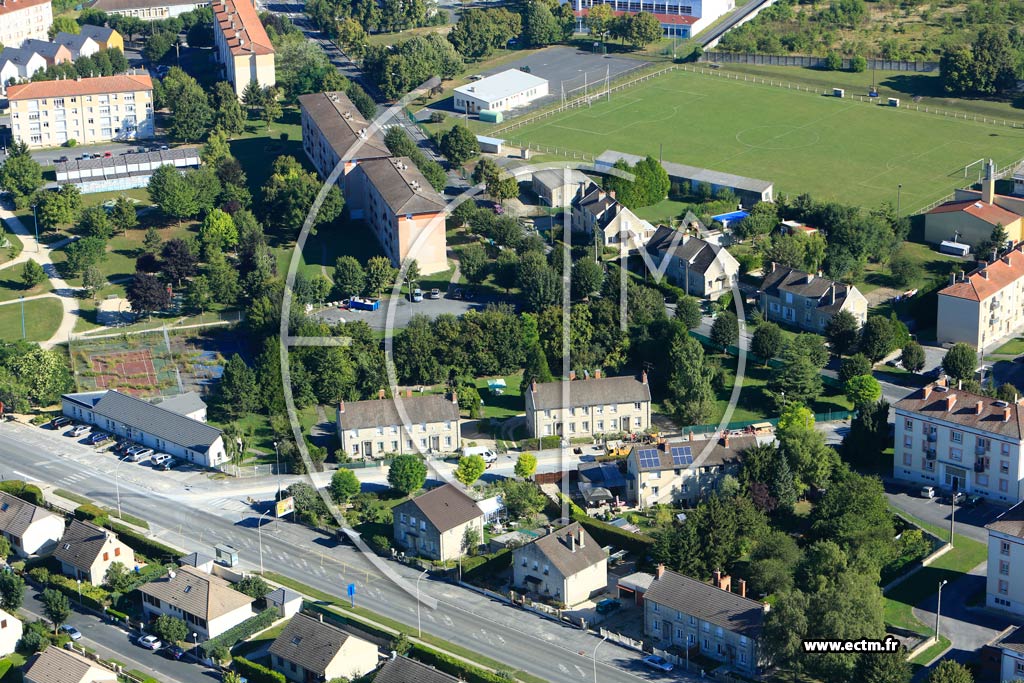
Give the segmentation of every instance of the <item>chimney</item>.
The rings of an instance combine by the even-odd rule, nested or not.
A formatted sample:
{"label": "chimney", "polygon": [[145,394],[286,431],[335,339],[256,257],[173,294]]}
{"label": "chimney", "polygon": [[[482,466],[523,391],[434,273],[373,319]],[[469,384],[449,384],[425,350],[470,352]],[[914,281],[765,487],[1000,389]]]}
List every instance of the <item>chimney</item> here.
{"label": "chimney", "polygon": [[712,575],[712,582],[715,587],[721,587],[721,579],[722,575],[720,570],[715,570]]}
{"label": "chimney", "polygon": [[458,406],[458,399],[457,392],[453,391],[452,394],[452,403],[456,406]]}
{"label": "chimney", "polygon": [[951,286],[956,284],[956,274],[951,272],[950,277],[950,284]]}
{"label": "chimney", "polygon": [[770,267],[769,271],[770,273],[775,271],[777,267],[777,263],[773,261],[771,262],[770,263]]}
{"label": "chimney", "polygon": [[1006,406],[1003,410],[1003,422],[1008,422],[1011,417],[1011,406]]}
{"label": "chimney", "polygon": [[815,275],[812,273],[807,273],[806,276],[806,282],[809,284],[814,281]]}
{"label": "chimney", "polygon": [[614,190],[612,190],[608,192],[608,196],[612,199],[616,199],[616,191]]}
{"label": "chimney", "polygon": [[386,393],[385,389],[379,389],[378,394],[378,399],[383,399],[386,397]]}
{"label": "chimney", "polygon": [[570,370],[569,375],[569,380],[572,381],[576,380],[576,373],[574,370]]}
{"label": "chimney", "polygon": [[692,442],[693,440],[694,442],[694,434],[691,430],[688,435],[688,440]]}
{"label": "chimney", "polygon": [[537,382],[534,378],[531,382],[531,393],[536,393],[537,389]]}
{"label": "chimney", "polygon": [[574,553],[576,552],[576,536],[570,532],[568,536],[570,551]]}
{"label": "chimney", "polygon": [[986,165],[985,177],[982,183],[982,201],[987,204],[992,204],[994,200],[995,169],[993,160],[989,159]]}
{"label": "chimney", "polygon": [[411,388],[407,388],[406,391],[406,397],[410,397],[410,399],[413,395],[413,392]]}
{"label": "chimney", "polygon": [[958,390],[962,390],[963,389],[962,384],[962,379],[959,379],[957,382],[957,388]]}
{"label": "chimney", "polygon": [[830,288],[830,296],[831,302],[830,300],[831,305],[835,305],[836,293],[836,285],[833,283]]}
{"label": "chimney", "polygon": [[746,583],[745,579],[738,579],[738,587],[740,596],[746,598]]}
{"label": "chimney", "polygon": [[658,564],[656,570],[656,579],[660,579],[663,577],[665,570],[664,564]]}
{"label": "chimney", "polygon": [[722,443],[723,447],[728,448],[729,446],[729,436],[728,432],[724,432],[721,441],[721,445]]}
{"label": "chimney", "polygon": [[966,281],[966,274],[964,270],[960,270],[959,273],[959,280],[962,282]]}
{"label": "chimney", "polygon": [[641,383],[645,385],[649,384],[648,383],[648,375],[646,370],[645,370],[643,371],[642,372],[641,379]]}
{"label": "chimney", "polygon": [[338,410],[339,414],[344,414],[345,412],[345,404],[342,400],[339,404]]}
{"label": "chimney", "polygon": [[976,414],[980,415],[983,411],[984,407],[984,401],[979,400],[976,404]]}
{"label": "chimney", "polygon": [[985,268],[980,271],[981,276],[986,280],[990,279],[989,278],[989,274],[987,268]]}
{"label": "chimney", "polygon": [[601,379],[602,372],[599,368],[594,371],[594,379]]}
{"label": "chimney", "polygon": [[997,260],[998,256],[998,251],[999,251],[998,247],[993,247],[991,254],[991,262],[993,263]]}
{"label": "chimney", "polygon": [[318,612],[318,615],[320,623],[323,623],[323,616],[322,612]]}
{"label": "chimney", "polygon": [[948,380],[946,376],[944,376],[935,381],[935,385],[941,387],[947,387],[948,385]]}
{"label": "chimney", "polygon": [[955,394],[949,394],[946,398],[946,411],[951,413],[956,403],[957,399],[957,395]]}
{"label": "chimney", "polygon": [[582,526],[578,527],[578,544],[581,550],[585,547],[585,532]]}

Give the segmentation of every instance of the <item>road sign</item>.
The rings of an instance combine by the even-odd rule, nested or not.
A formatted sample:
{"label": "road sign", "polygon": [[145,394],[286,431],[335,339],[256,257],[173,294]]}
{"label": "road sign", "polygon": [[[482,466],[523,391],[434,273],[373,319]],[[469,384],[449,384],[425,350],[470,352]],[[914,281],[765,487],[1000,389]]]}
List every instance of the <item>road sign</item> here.
{"label": "road sign", "polygon": [[350,606],[354,608],[354,598],[356,591],[356,583],[349,583],[347,587],[347,594],[350,599]]}
{"label": "road sign", "polygon": [[295,511],[294,497],[289,497],[284,499],[277,501],[275,508],[275,515],[279,518]]}

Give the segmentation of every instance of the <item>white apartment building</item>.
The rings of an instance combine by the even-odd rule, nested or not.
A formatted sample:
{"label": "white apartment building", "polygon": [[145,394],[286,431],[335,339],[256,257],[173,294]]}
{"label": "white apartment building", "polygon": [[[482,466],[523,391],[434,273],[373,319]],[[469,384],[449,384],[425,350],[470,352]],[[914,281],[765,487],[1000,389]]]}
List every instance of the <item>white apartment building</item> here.
{"label": "white apartment building", "polygon": [[1024,627],[1014,626],[995,641],[992,646],[999,649],[999,670],[1000,674],[997,680],[1002,681],[1015,681],[1024,680]]}
{"label": "white apartment building", "polygon": [[207,7],[211,4],[206,0],[96,0],[92,7],[110,15],[133,16],[145,21],[152,21],[175,17],[202,7]]}
{"label": "white apartment building", "polygon": [[457,395],[453,394],[450,399],[440,394],[407,397],[340,403],[337,412],[337,427],[342,450],[349,456],[363,458],[383,458],[387,454],[405,454],[452,453],[460,448],[460,428]]}
{"label": "white apartment building", "polygon": [[645,12],[653,14],[659,21],[666,37],[689,38],[695,36],[711,24],[718,18],[735,7],[735,0],[571,0],[579,31],[586,31],[586,16],[590,8],[599,4],[607,4],[611,6],[615,15],[630,14]]}
{"label": "white apartment building", "polygon": [[650,409],[651,395],[645,371],[639,379],[625,376],[603,378],[598,370],[592,378],[569,382],[567,387],[560,381],[539,384],[534,381],[525,397],[525,405],[527,426],[532,437],[561,436],[569,438],[611,434],[643,432],[651,426]]}
{"label": "white apartment building", "polygon": [[895,404],[895,425],[893,474],[896,479],[983,496],[991,500],[1014,504],[1021,500],[1021,475],[1022,417],[1020,404],[1001,401],[952,387],[943,379],[923,387]]}
{"label": "white apartment building", "polygon": [[53,22],[53,17],[51,0],[0,0],[0,44],[9,47],[19,48],[25,40],[30,39],[48,40],[48,30]]}
{"label": "white apartment building", "polygon": [[986,606],[1024,616],[1024,505],[1017,504],[985,527],[989,531],[986,597]]}
{"label": "white apartment building", "polygon": [[951,275],[951,284],[938,292],[937,339],[940,344],[964,342],[981,349],[1019,331],[1024,325],[1024,243],[1020,243],[1001,257],[969,274],[962,272]]}
{"label": "white apartment building", "polygon": [[6,89],[10,104],[12,135],[34,148],[59,146],[72,139],[81,144],[93,144],[116,140],[130,140],[154,137],[154,128],[152,80],[146,75],[118,75],[114,76],[68,80],[44,81],[13,85]]}

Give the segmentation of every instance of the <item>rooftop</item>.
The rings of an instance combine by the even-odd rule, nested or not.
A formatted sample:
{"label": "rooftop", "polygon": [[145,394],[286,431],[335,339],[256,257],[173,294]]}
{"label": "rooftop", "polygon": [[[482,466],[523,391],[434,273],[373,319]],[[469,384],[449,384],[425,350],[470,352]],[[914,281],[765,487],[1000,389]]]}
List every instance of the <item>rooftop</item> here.
{"label": "rooftop", "polygon": [[164,7],[191,6],[197,7],[209,5],[209,0],[96,0],[92,8],[108,12],[125,12],[137,9],[142,9]]}
{"label": "rooftop", "polygon": [[140,152],[88,159],[69,159],[67,162],[55,162],[55,172],[63,174],[103,169],[102,177],[106,178],[150,173],[155,165],[200,165],[200,148],[193,146],[181,146],[166,150],[156,150],[139,153]]}
{"label": "rooftop", "polygon": [[[723,186],[760,194],[773,188],[773,183],[767,181],[671,162],[663,161],[661,164],[670,177],[705,182],[715,186]],[[611,150],[607,150],[595,159],[595,166],[612,166],[617,161],[621,159],[633,165],[642,160],[644,157]]]}
{"label": "rooftop", "polygon": [[21,49],[9,47],[5,47],[0,53],[0,66],[7,62],[12,62],[18,65],[24,66],[28,64],[29,60],[36,54],[31,50]]}
{"label": "rooftop", "polygon": [[143,585],[138,589],[143,593],[159,599],[194,616],[208,620],[216,618],[252,603],[254,599],[233,589],[230,583],[221,578],[210,575],[189,566],[182,566],[177,570],[173,570],[166,576]]}
{"label": "rooftop", "polygon": [[[362,161],[359,166],[369,179],[391,211],[397,216],[442,213],[445,209],[446,203],[443,197],[434,189],[415,165],[407,156],[393,158],[379,158]],[[445,229],[441,224],[440,229]]]}
{"label": "rooftop", "polygon": [[33,82],[9,86],[7,92],[9,101],[27,100],[50,97],[68,97],[126,92],[151,91],[153,87],[151,78],[147,75],[117,75],[103,77]]}
{"label": "rooftop", "polygon": [[997,532],[1022,538],[1024,538],[1024,503],[1019,503],[998,516],[994,521],[986,525],[986,529]]}
{"label": "rooftop", "polygon": [[1021,406],[1017,403],[1009,403],[963,390],[946,386],[945,379],[927,385],[894,404],[895,409],[923,415],[929,419],[962,425],[1018,440],[1022,438],[1021,425]]}
{"label": "rooftop", "polygon": [[106,41],[117,32],[112,28],[105,26],[98,26],[90,24],[83,24],[80,28],[80,33],[81,35],[90,37],[99,42],[104,42]]}
{"label": "rooftop", "polygon": [[652,602],[697,618],[732,632],[754,638],[759,637],[764,619],[765,609],[762,603],[714,586],[668,570],[663,570],[662,575],[653,581],[644,596],[645,602]]}
{"label": "rooftop", "polygon": [[50,5],[52,0],[0,0],[0,16],[11,14],[21,10],[26,9],[40,5]]}
{"label": "rooftop", "polygon": [[[457,421],[459,417],[457,403],[441,394],[431,394],[419,396],[408,396],[397,398],[359,401],[339,404],[339,429],[360,429],[370,427],[385,427],[448,421]],[[403,412],[399,413],[399,403]]]}
{"label": "rooftop", "polygon": [[972,216],[992,225],[1008,225],[1020,219],[1020,216],[997,205],[971,199],[967,200],[946,202],[932,209],[928,214],[937,214],[957,212],[962,212]]}
{"label": "rooftop", "polygon": [[44,651],[38,654],[26,664],[24,678],[31,683],[91,683],[97,681],[108,681],[112,683],[118,680],[115,673],[74,652],[56,647],[47,647]]}
{"label": "rooftop", "polygon": [[254,54],[261,55],[274,54],[275,50],[251,0],[212,0],[210,5],[213,10],[215,27],[223,34],[228,48],[232,55],[243,55]]}
{"label": "rooftop", "polygon": [[431,523],[441,533],[457,527],[469,521],[484,516],[482,512],[475,501],[459,488],[451,484],[444,484],[401,505],[413,504]]}
{"label": "rooftop", "polygon": [[21,538],[32,524],[41,519],[48,517],[57,517],[57,515],[8,493],[0,491],[0,530],[11,536]]}
{"label": "rooftop", "polygon": [[735,263],[735,259],[722,247],[699,238],[690,236],[672,228],[663,225],[658,227],[653,236],[646,246],[647,250],[653,254],[666,254],[671,251],[671,255],[687,263],[687,268],[704,274],[716,261],[721,260],[723,266],[730,262]]}
{"label": "rooftop", "polygon": [[518,69],[508,69],[501,72],[474,82],[455,88],[455,92],[488,102],[495,102],[536,87],[547,85],[547,80]]}
{"label": "rooftop", "polygon": [[378,671],[374,678],[374,683],[459,683],[459,679],[420,662],[402,656],[398,656],[386,662]]}
{"label": "rooftop", "polygon": [[947,296],[975,301],[981,301],[995,294],[1024,276],[1024,245],[1019,245],[993,262],[983,266],[939,291],[939,296]]}
{"label": "rooftop", "polygon": [[313,672],[321,676],[325,674],[327,668],[339,653],[351,635],[343,630],[320,620],[303,614],[298,613],[293,616],[279,636],[274,640],[269,649],[270,653],[300,666],[308,672]]}
{"label": "rooftop", "polygon": [[1024,655],[1024,629],[1020,626],[1015,626],[994,643],[995,646],[1010,650]]}
{"label": "rooftop", "polygon": [[116,540],[116,535],[111,531],[99,527],[89,522],[72,519],[66,529],[54,552],[54,557],[59,560],[81,570],[88,570],[103,550],[109,540]]}
{"label": "rooftop", "polygon": [[565,577],[570,577],[606,559],[608,554],[578,522],[573,523],[539,538],[527,545],[512,551],[515,556],[531,545],[538,551]]}
{"label": "rooftop", "polygon": [[[35,39],[28,39],[22,42],[21,48],[38,54],[49,59],[54,59],[60,52],[62,47],[70,53],[70,51],[66,46],[58,42]],[[67,54],[66,58],[71,58]]]}
{"label": "rooftop", "polygon": [[344,92],[325,92],[303,95],[298,98],[301,107],[340,159],[369,159],[391,156],[379,129],[367,134],[370,124],[362,115]]}
{"label": "rooftop", "polygon": [[75,51],[79,51],[85,46],[86,42],[91,40],[95,43],[91,36],[86,33],[73,34],[61,31],[56,34],[54,38],[54,42],[65,46],[70,50]]}
{"label": "rooftop", "polygon": [[809,273],[772,263],[759,288],[763,292],[769,296],[779,297],[781,292],[787,292],[803,298],[818,299],[817,308],[823,311],[838,311],[852,291],[856,291],[855,287],[826,278],[818,274]]}
{"label": "rooftop", "polygon": [[539,184],[549,189],[553,189],[569,185],[589,184],[591,181],[585,174],[577,169],[567,168],[552,168],[537,171],[533,173],[532,180],[534,184]]}
{"label": "rooftop", "polygon": [[[650,388],[647,383],[645,375],[641,380],[629,375],[616,377],[594,378],[571,381],[563,388],[564,382],[558,381],[546,383],[538,383],[531,387],[534,409],[539,410],[560,409],[564,407],[584,407],[622,403],[649,402],[651,398]],[[567,389],[568,395],[567,400],[563,401],[563,389]]]}
{"label": "rooftop", "polygon": [[[661,13],[654,13],[653,16],[663,25],[692,25],[699,21],[699,17],[688,15],[671,14]],[[574,10],[575,17],[586,17],[589,13],[589,8],[585,8],[581,10]],[[632,14],[636,14],[619,10],[613,10],[614,16],[619,16]]]}
{"label": "rooftop", "polygon": [[[684,440],[655,445],[651,444],[633,445],[628,457],[637,461],[637,466],[640,471],[661,471],[687,468],[693,466],[694,462],[703,452],[708,445],[708,440]],[[751,447],[756,446],[758,442],[755,436],[739,436],[716,439],[704,459],[697,464],[702,467],[718,466],[740,460],[744,451]]]}

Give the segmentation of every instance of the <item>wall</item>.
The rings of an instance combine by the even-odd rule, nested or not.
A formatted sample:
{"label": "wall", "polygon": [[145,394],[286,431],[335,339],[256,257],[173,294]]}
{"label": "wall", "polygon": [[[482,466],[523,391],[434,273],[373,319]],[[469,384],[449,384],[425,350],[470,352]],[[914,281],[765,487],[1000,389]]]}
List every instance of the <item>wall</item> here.
{"label": "wall", "polygon": [[[825,66],[827,61],[825,57],[795,55],[774,55],[708,51],[703,54],[699,61],[713,63],[738,63],[745,64],[820,68]],[[866,69],[882,71],[903,71],[928,73],[938,71],[940,66],[938,62],[868,59]],[[842,70],[849,70],[853,60],[845,57],[842,61]]]}

